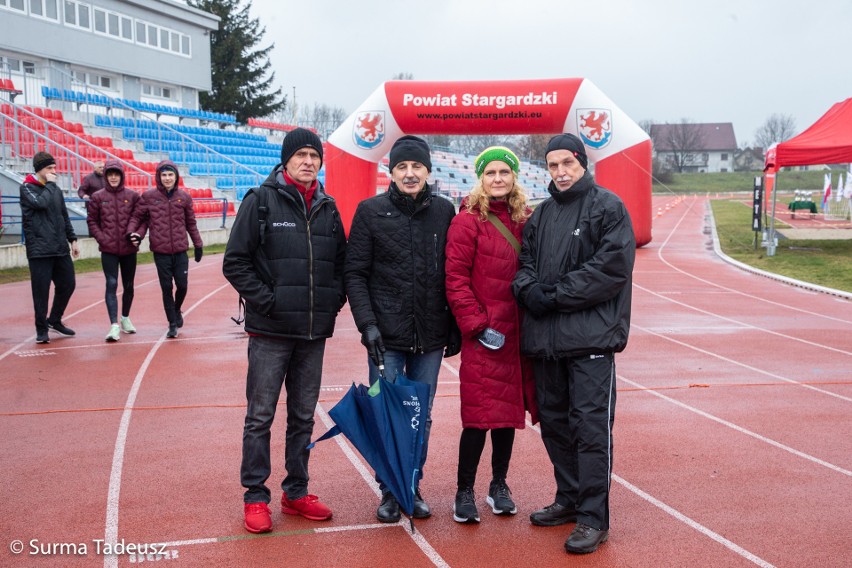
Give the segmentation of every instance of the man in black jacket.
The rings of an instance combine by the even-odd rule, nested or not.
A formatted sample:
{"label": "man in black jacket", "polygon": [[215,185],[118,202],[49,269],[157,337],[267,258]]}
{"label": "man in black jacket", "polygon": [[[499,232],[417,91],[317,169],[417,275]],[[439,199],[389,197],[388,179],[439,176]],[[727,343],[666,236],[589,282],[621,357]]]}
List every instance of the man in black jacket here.
{"label": "man in black jacket", "polygon": [[[448,306],[445,291],[445,252],[446,234],[456,210],[448,200],[433,195],[427,179],[431,169],[430,149],[425,141],[413,136],[403,136],[391,148],[389,162],[392,182],[387,192],[365,200],[358,205],[352,224],[345,270],[346,287],[354,319],[368,353],[370,384],[378,380],[381,365],[387,378],[393,380],[399,372],[414,381],[426,383],[431,387],[419,478],[426,460],[433,402],[442,358],[456,355],[460,349],[460,334]],[[400,518],[399,504],[382,481],[378,479],[383,496],[376,517],[383,522],[397,522]],[[415,495],[414,518],[426,518],[432,514],[417,487]]]}
{"label": "man in black jacket", "polygon": [[[20,202],[27,257],[31,276],[31,286],[35,315],[36,343],[49,344],[48,327],[66,336],[74,336],[75,332],[63,324],[61,320],[76,285],[75,274],[72,257],[79,257],[77,238],[69,218],[62,191],[56,184],[56,167],[54,158],[46,152],[37,152],[33,158],[34,174],[28,174],[20,188]],[[48,315],[49,292],[51,281],[56,288],[52,306]]]}
{"label": "man in black jacket", "polygon": [[627,343],[630,319],[632,276],[635,254],[635,237],[626,207],[614,193],[596,184],[587,169],[588,158],[581,140],[572,134],[559,134],[549,141],[545,158],[552,180],[549,189],[551,197],[538,206],[525,227],[520,258],[521,267],[513,283],[513,292],[527,311],[521,330],[521,350],[533,358],[542,438],[554,467],[557,489],[554,503],[530,515],[533,525],[552,526],[578,521],[564,545],[568,553],[592,553],[609,535],[609,495],[612,461],[612,433],[616,394],[614,353],[623,351]]}
{"label": "man in black jacket", "polygon": [[319,521],[331,518],[333,512],[315,496],[308,494],[308,445],[313,432],[315,407],[318,401],[326,339],[332,336],[336,317],[346,300],[343,279],[346,239],[336,204],[316,178],[322,163],[323,148],[319,136],[300,127],[287,134],[282,145],[281,162],[260,187],[249,192],[239,208],[225,252],[222,272],[245,302],[245,328],[248,333],[247,410],[243,438],[241,481],[246,490],[244,496],[245,528],[252,533],[268,532],[272,526],[269,508],[271,493],[265,484],[271,472],[270,431],[282,387],[286,388],[287,425],[285,451],[286,476],[282,483],[281,512]]}

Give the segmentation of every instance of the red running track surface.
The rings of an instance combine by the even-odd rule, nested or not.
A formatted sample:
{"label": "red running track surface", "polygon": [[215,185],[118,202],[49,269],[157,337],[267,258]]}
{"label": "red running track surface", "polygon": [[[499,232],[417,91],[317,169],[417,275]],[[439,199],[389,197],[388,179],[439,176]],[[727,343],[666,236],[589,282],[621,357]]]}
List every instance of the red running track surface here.
{"label": "red running track surface", "polygon": [[[432,439],[422,489],[435,514],[410,533],[407,522],[383,526],[374,520],[378,498],[371,472],[343,438],[321,444],[311,453],[311,490],[335,510],[332,521],[319,523],[284,515],[273,505],[274,533],[256,536],[244,531],[239,471],[245,399],[246,335],[228,319],[236,313],[237,297],[221,275],[221,255],[210,255],[191,267],[185,326],[177,340],[164,340],[166,327],[153,265],[140,266],[132,319],[140,332],[111,345],[102,340],[108,330],[101,273],[82,274],[65,320],[78,334],[70,339],[53,334],[50,345],[35,345],[28,282],[0,286],[4,306],[0,331],[0,423],[2,427],[1,566],[129,566],[156,558],[137,554],[103,555],[98,542],[165,543],[164,566],[567,566],[848,566],[852,557],[852,385],[852,301],[790,286],[732,268],[713,254],[704,198],[655,198],[654,209],[670,206],[655,219],[654,242],[637,252],[631,344],[617,359],[618,383],[610,540],[591,556],[569,558],[562,545],[572,527],[533,528],[528,513],[552,502],[555,490],[551,467],[535,426],[518,432],[508,481],[520,509],[517,517],[494,517],[484,502],[490,475],[488,444],[482,459],[476,490],[482,523],[462,526],[452,520],[459,433],[457,357],[445,361],[435,406]],[[366,381],[366,358],[350,314],[345,308],[328,346],[315,438],[331,424],[326,414],[353,381]],[[285,411],[282,407],[273,430],[273,504],[280,498]],[[20,540],[24,552],[12,553]]]}

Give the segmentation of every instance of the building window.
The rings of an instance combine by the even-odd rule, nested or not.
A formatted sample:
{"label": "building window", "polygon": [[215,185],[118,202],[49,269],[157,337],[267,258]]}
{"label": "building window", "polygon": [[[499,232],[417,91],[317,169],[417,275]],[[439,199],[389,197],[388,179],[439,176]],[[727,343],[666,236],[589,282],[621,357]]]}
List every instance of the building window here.
{"label": "building window", "polygon": [[106,19],[107,15],[105,11],[94,7],[94,28],[96,32],[105,33],[107,32],[107,28]]}
{"label": "building window", "polygon": [[35,63],[26,61],[23,61],[23,72],[26,74],[35,75]]}
{"label": "building window", "polygon": [[64,5],[64,20],[66,25],[81,28],[87,30],[91,30],[90,11],[90,5],[80,3],[73,0],[65,0]]}
{"label": "building window", "polygon": [[190,55],[190,40],[189,36],[183,35],[181,37],[181,53],[188,56]]}
{"label": "building window", "polygon": [[142,93],[147,96],[167,99],[174,102],[177,98],[177,91],[173,87],[169,87],[148,83],[142,83]]}
{"label": "building window", "polygon": [[727,161],[728,159],[728,153],[721,153],[720,160],[723,161]]}
{"label": "building window", "polygon": [[0,8],[3,8],[11,10],[18,11],[25,13],[26,11],[24,0],[0,0]]}
{"label": "building window", "polygon": [[149,45],[156,47],[158,46],[158,37],[157,28],[152,25],[148,25],[148,41]]}
{"label": "building window", "polygon": [[59,21],[58,13],[57,0],[30,0],[30,14],[37,17],[53,20],[57,22]]}
{"label": "building window", "polygon": [[94,74],[96,73],[89,73],[82,71],[74,71],[72,74],[76,80],[99,89],[113,90],[113,78],[109,76]]}
{"label": "building window", "polygon": [[146,23],[136,21],[136,42],[143,44],[147,43],[147,33],[146,35],[147,28]]}

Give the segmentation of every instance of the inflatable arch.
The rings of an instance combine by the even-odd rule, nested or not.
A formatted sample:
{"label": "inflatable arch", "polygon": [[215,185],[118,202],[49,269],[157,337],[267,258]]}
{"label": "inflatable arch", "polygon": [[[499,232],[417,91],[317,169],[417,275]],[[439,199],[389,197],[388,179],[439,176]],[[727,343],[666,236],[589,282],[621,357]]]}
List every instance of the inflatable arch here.
{"label": "inflatable arch", "polygon": [[406,134],[439,134],[462,135],[491,134],[553,134],[571,131],[585,142],[590,162],[595,164],[596,182],[620,195],[630,213],[638,247],[651,242],[651,143],[647,134],[594,85],[586,79],[551,79],[546,80],[453,82],[389,81],[379,86],[370,96],[329,138],[325,155],[326,177],[330,191],[337,201],[347,232],[358,202],[375,194],[378,165],[396,140]]}

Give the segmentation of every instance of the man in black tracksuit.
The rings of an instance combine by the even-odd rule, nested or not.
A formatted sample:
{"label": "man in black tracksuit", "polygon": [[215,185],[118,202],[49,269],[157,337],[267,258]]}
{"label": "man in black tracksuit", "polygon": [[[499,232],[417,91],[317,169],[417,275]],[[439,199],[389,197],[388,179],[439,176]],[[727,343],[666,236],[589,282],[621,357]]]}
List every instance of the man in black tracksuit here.
{"label": "man in black tracksuit", "polygon": [[[56,184],[56,167],[54,158],[46,152],[37,152],[33,158],[34,174],[28,174],[20,188],[20,203],[22,215],[22,226],[31,278],[31,285],[35,316],[36,342],[42,344],[49,343],[48,327],[68,337],[76,334],[61,321],[76,285],[75,272],[72,259],[79,257],[77,238],[68,214],[62,191]],[[53,303],[48,314],[49,293],[51,281],[55,287]]]}
{"label": "man in black tracksuit", "polygon": [[614,353],[623,351],[628,339],[631,302],[632,273],[635,256],[635,238],[628,212],[618,196],[595,183],[587,168],[588,159],[582,142],[572,134],[560,134],[550,140],[546,154],[547,167],[553,180],[549,187],[551,197],[538,206],[525,227],[520,258],[521,267],[513,282],[513,292],[527,312],[521,330],[521,350],[533,359],[542,438],[554,468],[557,490],[554,504],[530,514],[533,525],[552,526],[577,521],[577,525],[564,545],[568,553],[591,553],[608,538],[613,426],[616,394]]}
{"label": "man in black tracksuit", "polygon": [[[445,288],[445,253],[446,235],[455,210],[450,201],[434,195],[427,181],[431,168],[430,150],[425,140],[412,136],[402,136],[391,148],[389,159],[392,182],[387,192],[360,202],[352,222],[345,271],[346,289],[354,319],[369,355],[368,362],[371,384],[379,378],[379,365],[384,365],[386,377],[392,380],[401,372],[410,380],[430,385],[430,394],[418,483],[427,457],[432,407],[442,358],[457,355],[460,350],[460,334],[448,306]],[[382,500],[376,512],[380,522],[397,522],[400,518],[400,508],[396,499],[379,478]],[[414,518],[425,518],[431,516],[431,509],[423,499],[418,485],[414,498]]]}
{"label": "man in black tracksuit", "polygon": [[322,163],[322,145],[318,135],[299,127],[287,134],[282,146],[282,160],[260,187],[248,193],[239,208],[226,249],[223,264],[224,275],[245,301],[245,328],[249,335],[247,384],[246,391],[248,404],[243,436],[241,481],[246,490],[244,496],[245,528],[252,533],[268,532],[272,527],[269,507],[272,492],[264,485],[271,472],[270,431],[282,387],[286,388],[287,425],[285,451],[286,478],[282,482],[281,512],[319,521],[331,518],[333,512],[315,496],[308,494],[308,445],[313,432],[315,408],[319,397],[325,342],[333,333],[336,317],[346,300],[343,279],[346,245],[344,229],[335,203],[316,178]]}

